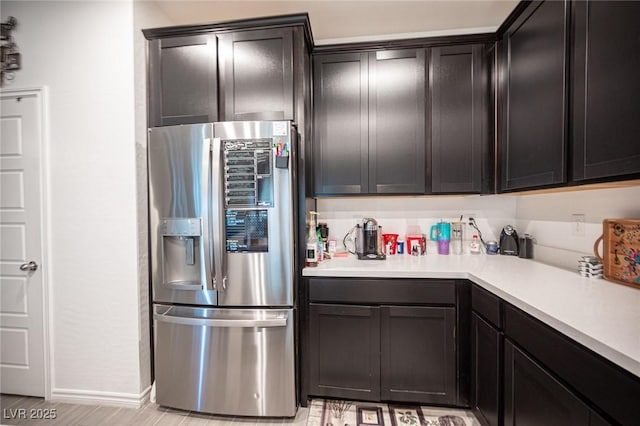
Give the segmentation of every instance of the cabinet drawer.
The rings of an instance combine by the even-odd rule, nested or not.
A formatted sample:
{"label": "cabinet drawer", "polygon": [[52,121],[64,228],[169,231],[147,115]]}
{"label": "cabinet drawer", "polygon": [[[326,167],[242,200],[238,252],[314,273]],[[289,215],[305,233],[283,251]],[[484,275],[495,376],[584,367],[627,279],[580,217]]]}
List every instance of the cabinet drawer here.
{"label": "cabinet drawer", "polygon": [[455,280],[423,280],[401,279],[353,279],[331,278],[314,278],[309,280],[309,298],[311,302],[332,302],[366,304],[436,304],[451,305],[455,304]]}
{"label": "cabinet drawer", "polygon": [[496,327],[500,329],[502,328],[501,302],[499,298],[491,293],[473,284],[472,289],[472,309],[483,317]]}

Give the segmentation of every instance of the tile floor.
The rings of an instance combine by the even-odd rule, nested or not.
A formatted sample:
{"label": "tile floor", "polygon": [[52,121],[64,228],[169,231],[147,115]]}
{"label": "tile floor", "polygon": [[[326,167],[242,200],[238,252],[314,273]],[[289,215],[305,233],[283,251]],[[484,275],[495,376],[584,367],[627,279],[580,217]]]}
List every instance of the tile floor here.
{"label": "tile floor", "polygon": [[[289,419],[258,419],[217,416],[185,411],[181,411],[159,406],[153,403],[148,403],[139,409],[109,407],[93,405],[80,405],[48,402],[41,398],[36,398],[1,394],[0,399],[0,425],[41,425],[45,426],[62,425],[66,426],[79,425],[83,426],[108,425],[127,426],[125,425],[146,426],[156,425],[163,426],[175,425],[242,426],[305,426],[307,421],[308,408],[300,407],[295,418]],[[55,419],[44,419],[28,418],[30,414],[40,415],[55,413]]]}

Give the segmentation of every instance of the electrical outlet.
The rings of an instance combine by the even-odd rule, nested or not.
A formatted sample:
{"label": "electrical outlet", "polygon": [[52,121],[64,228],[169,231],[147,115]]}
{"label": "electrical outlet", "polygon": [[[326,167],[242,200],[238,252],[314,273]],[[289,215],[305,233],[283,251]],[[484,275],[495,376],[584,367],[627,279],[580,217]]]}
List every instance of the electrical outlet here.
{"label": "electrical outlet", "polygon": [[572,227],[572,233],[571,231],[572,236],[577,237],[585,237],[585,214],[572,214],[571,218],[573,219],[571,223]]}

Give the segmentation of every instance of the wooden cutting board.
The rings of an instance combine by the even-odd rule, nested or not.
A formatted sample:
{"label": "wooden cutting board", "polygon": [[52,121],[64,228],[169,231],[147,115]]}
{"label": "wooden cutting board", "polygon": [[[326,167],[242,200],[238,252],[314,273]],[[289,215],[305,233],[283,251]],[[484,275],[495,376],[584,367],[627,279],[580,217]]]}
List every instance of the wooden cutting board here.
{"label": "wooden cutting board", "polygon": [[[605,279],[640,288],[640,220],[636,219],[605,219],[603,222],[603,233],[601,237],[596,240],[594,247],[594,254],[603,262],[603,274]],[[603,242],[603,253],[601,257],[598,251],[598,246],[601,239]]]}

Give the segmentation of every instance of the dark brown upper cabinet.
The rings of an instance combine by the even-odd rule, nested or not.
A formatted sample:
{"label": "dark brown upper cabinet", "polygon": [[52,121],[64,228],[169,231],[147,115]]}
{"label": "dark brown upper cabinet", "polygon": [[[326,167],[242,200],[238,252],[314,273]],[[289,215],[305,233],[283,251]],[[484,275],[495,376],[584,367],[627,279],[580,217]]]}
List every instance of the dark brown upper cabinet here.
{"label": "dark brown upper cabinet", "polygon": [[501,189],[506,191],[544,186],[556,186],[566,183],[566,151],[567,57],[568,7],[566,1],[534,1],[528,6],[507,29],[500,42],[500,79],[499,120],[501,124],[500,141]]}
{"label": "dark brown upper cabinet", "polygon": [[400,194],[425,193],[426,143],[425,139],[426,123],[426,85],[426,66],[425,49],[406,49],[373,52],[369,53],[369,107],[368,111],[369,123],[369,192],[373,194],[389,193]]}
{"label": "dark brown upper cabinet", "polygon": [[640,121],[638,117],[640,110],[640,16],[640,2],[618,1],[596,2],[577,1],[573,5],[573,37],[574,41],[572,103],[573,180],[578,181],[603,178],[623,178],[640,173]]}
{"label": "dark brown upper cabinet", "polygon": [[293,28],[275,28],[273,29],[231,32],[219,35],[220,96],[222,119],[226,121],[245,120],[294,120],[293,43]]}
{"label": "dark brown upper cabinet", "polygon": [[483,64],[482,45],[461,45],[437,47],[431,50],[431,152],[430,158],[431,166],[431,193],[480,193],[482,188],[483,166],[483,146],[487,144],[486,127],[487,101],[486,71]]}
{"label": "dark brown upper cabinet", "polygon": [[217,49],[215,34],[205,34],[153,39],[149,41],[149,127],[210,122],[218,120],[217,91]]}
{"label": "dark brown upper cabinet", "polygon": [[374,52],[359,52],[316,55],[314,61],[315,188],[318,195],[383,194],[409,194],[424,193],[426,156],[425,142],[426,96],[426,49],[405,49]]}
{"label": "dark brown upper cabinet", "polygon": [[318,55],[313,58],[314,100],[314,177],[316,195],[365,194],[369,192],[368,149],[368,62],[366,53],[344,53],[341,54]]}

